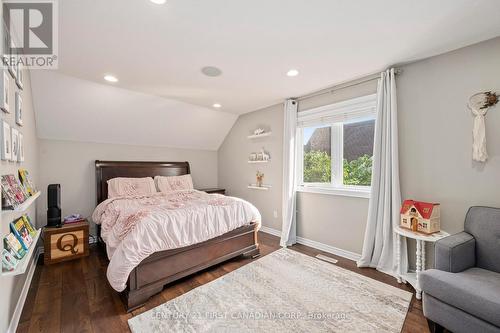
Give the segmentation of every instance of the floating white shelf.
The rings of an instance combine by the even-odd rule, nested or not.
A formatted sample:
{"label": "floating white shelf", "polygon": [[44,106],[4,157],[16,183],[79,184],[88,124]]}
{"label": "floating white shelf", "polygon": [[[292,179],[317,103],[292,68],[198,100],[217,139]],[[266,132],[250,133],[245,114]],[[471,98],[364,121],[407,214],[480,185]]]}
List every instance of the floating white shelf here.
{"label": "floating white shelf", "polygon": [[272,133],[270,130],[269,132],[265,132],[261,134],[255,135],[250,135],[249,134],[248,139],[254,139],[264,137],[266,137],[272,134]]}
{"label": "floating white shelf", "polygon": [[250,184],[252,185],[248,185],[247,188],[250,189],[260,190],[264,190],[266,191],[270,189],[271,187],[270,185],[266,185],[258,186],[255,184]]}
{"label": "floating white shelf", "polygon": [[35,231],[37,232],[33,238],[33,242],[25,255],[18,263],[17,267],[12,271],[3,272],[2,271],[1,276],[13,276],[23,274],[25,273],[27,269],[31,259],[33,255],[37,250],[37,242],[40,237],[41,232],[41,228]]}
{"label": "floating white shelf", "polygon": [[34,195],[30,197],[24,202],[14,209],[8,209],[2,210],[2,216],[4,216],[10,214],[21,214],[25,212],[35,201],[40,195],[42,193],[39,191],[34,194]]}
{"label": "floating white shelf", "polygon": [[270,161],[268,160],[259,160],[253,161],[249,160],[248,163],[250,164],[263,163],[267,163]]}

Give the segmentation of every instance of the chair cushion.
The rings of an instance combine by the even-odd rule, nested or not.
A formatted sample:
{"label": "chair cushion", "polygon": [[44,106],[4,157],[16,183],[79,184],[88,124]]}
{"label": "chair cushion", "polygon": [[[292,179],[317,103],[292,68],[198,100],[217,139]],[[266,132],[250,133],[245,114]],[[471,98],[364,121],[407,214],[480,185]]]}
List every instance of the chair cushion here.
{"label": "chair cushion", "polygon": [[474,236],[476,243],[476,266],[482,268],[494,271],[500,274],[500,209],[497,208],[475,206],[470,208],[467,213],[464,227],[465,231]]}
{"label": "chair cushion", "polygon": [[475,267],[458,273],[452,273],[433,269],[422,272],[420,276],[420,282],[423,292],[448,304],[458,308],[479,318],[500,327],[500,274],[495,272]]}

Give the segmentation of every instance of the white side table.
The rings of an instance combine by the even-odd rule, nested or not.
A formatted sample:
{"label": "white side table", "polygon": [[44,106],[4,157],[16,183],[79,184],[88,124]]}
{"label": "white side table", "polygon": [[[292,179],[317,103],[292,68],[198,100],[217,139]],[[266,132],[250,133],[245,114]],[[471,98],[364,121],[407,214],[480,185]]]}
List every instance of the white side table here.
{"label": "white side table", "polygon": [[[420,300],[422,291],[420,286],[419,277],[420,272],[426,269],[425,242],[435,243],[436,241],[450,235],[448,232],[442,231],[429,235],[416,232],[398,226],[393,229],[396,234],[397,250],[396,254],[397,266],[397,279],[398,283],[409,283],[416,289],[416,298]],[[416,272],[402,272],[401,269],[401,252],[400,254],[401,237],[404,237],[416,240]]]}

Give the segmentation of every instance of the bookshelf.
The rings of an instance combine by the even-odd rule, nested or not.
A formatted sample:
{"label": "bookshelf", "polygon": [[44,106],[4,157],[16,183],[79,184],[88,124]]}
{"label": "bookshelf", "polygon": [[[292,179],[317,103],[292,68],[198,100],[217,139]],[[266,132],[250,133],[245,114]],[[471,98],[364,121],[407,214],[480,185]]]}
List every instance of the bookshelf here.
{"label": "bookshelf", "polygon": [[1,272],[1,276],[11,276],[20,275],[25,273],[33,256],[36,251],[37,253],[37,244],[38,240],[40,237],[41,233],[41,229],[37,229],[36,232],[35,236],[33,238],[33,242],[24,257],[19,261],[17,266],[13,271]]}
{"label": "bookshelf", "polygon": [[270,185],[266,185],[258,186],[256,184],[252,184],[247,186],[248,189],[261,190],[266,191],[270,189],[271,187]]}
{"label": "bookshelf", "polygon": [[265,132],[261,134],[256,134],[247,136],[248,139],[256,139],[258,138],[270,136],[272,133],[270,130],[269,132]]}
{"label": "bookshelf", "polygon": [[14,209],[2,209],[2,220],[7,216],[12,216],[13,214],[20,215],[21,215],[26,212],[29,208],[35,201],[40,195],[42,193],[39,191],[34,194],[34,195],[30,197],[24,202]]}

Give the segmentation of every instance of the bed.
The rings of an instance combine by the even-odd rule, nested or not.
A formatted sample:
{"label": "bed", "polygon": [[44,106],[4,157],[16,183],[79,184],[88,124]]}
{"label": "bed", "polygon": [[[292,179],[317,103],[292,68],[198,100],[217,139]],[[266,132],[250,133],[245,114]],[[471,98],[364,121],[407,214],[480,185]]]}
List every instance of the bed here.
{"label": "bed", "polygon": [[[238,256],[254,257],[259,255],[259,248],[257,234],[259,223],[254,221],[208,240],[187,246],[153,253],[139,263],[130,273],[126,282],[126,288],[120,292],[128,312],[141,306],[153,295],[162,291],[165,285],[181,278],[222,262]],[[119,177],[128,177],[133,178],[163,176],[177,176],[190,174],[190,167],[188,162],[135,162],[113,161],[97,161],[95,162],[96,182],[96,197],[98,206],[108,198],[108,180]],[[105,246],[101,233],[101,226],[97,224],[97,231],[99,243]]]}

